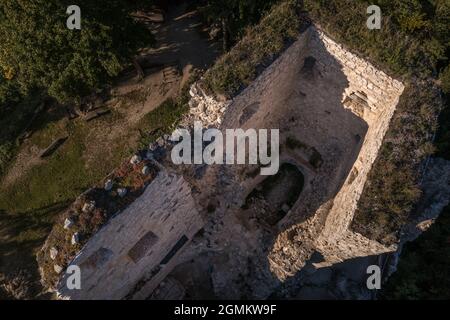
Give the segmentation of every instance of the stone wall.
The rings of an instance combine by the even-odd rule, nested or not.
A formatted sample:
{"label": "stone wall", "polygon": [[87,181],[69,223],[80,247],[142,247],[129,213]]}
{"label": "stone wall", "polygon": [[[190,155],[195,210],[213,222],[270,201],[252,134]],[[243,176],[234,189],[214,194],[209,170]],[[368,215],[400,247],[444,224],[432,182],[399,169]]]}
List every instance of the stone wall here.
{"label": "stone wall", "polygon": [[[347,180],[334,200],[334,206],[327,219],[324,231],[326,237],[333,238],[347,230],[352,220],[359,198],[361,194],[369,172],[376,158],[384,136],[404,88],[402,83],[390,77],[367,62],[351,53],[319,31],[314,34],[312,41],[323,43],[328,51],[340,62],[343,71],[349,82],[349,87],[344,91],[347,96],[354,92],[364,92],[367,96],[369,108],[364,111],[363,118],[368,123],[369,127],[358,157],[352,169],[357,176]],[[325,74],[331,63],[327,63],[326,57],[318,59],[320,67]],[[314,44],[311,48],[318,48]]]}
{"label": "stone wall", "polygon": [[[231,101],[224,103],[216,101],[196,87],[191,91],[194,119],[201,120],[205,126],[212,125],[224,128],[280,128],[282,135],[293,134],[317,148],[324,158],[325,163],[310,180],[311,187],[305,188],[297,204],[280,224],[280,234],[269,257],[273,267],[272,271],[283,279],[303,266],[313,251],[319,251],[329,259],[327,265],[354,257],[376,254],[393,250],[350,231],[349,227],[369,172],[376,157],[400,96],[404,88],[402,83],[390,77],[363,59],[348,51],[315,27],[310,27],[246,89]],[[311,75],[311,82],[317,82],[313,88],[308,87],[308,82],[299,75],[307,57],[313,57],[316,63]],[[289,118],[294,116],[302,104],[306,105],[301,121],[294,123],[298,127],[304,125],[308,130],[289,128]],[[258,105],[258,111],[244,124],[239,123],[240,116],[248,106]],[[334,100],[329,98],[334,95],[339,99],[334,112],[335,118],[328,121],[321,112],[333,109]],[[364,98],[360,105],[344,102],[355,93]],[[242,195],[247,194],[255,184],[247,181],[241,181]],[[360,136],[362,140],[354,145],[349,140],[349,134]],[[295,241],[289,241],[293,232],[298,234]],[[340,122],[341,128],[329,129]],[[346,114],[345,108],[357,117]],[[308,175],[308,168],[303,167],[303,171]],[[356,118],[362,119],[361,125]],[[284,237],[287,232],[290,237]]]}
{"label": "stone wall", "polygon": [[[281,154],[282,161],[296,161],[307,178],[308,182],[297,203],[279,224],[280,232],[268,256],[272,272],[280,279],[285,279],[299,271],[315,251],[319,251],[326,259],[320,266],[328,266],[346,259],[377,254],[394,250],[353,232],[349,228],[360,196],[383,139],[404,87],[402,83],[394,79],[334,41],[320,30],[313,26],[306,31],[248,87],[230,101],[222,102],[206,94],[197,83],[191,90],[191,113],[188,121],[200,120],[205,127],[212,126],[223,129],[232,128],[280,128],[282,140],[290,133],[318,149],[324,159],[324,164],[318,170],[312,170],[300,156],[287,153]],[[236,189],[242,190],[234,201],[241,204],[259,179],[245,180],[238,174],[242,168],[228,168]],[[310,79],[301,76],[306,57],[313,57],[316,63]],[[246,108],[256,105],[258,110],[243,124],[240,119]],[[355,93],[365,98],[359,106],[344,102]],[[297,116],[299,107],[303,108],[300,120],[290,124],[290,118]],[[349,141],[350,134],[361,137],[361,141],[356,143]],[[323,113],[334,109],[332,118],[327,120]]]}
{"label": "stone wall", "polygon": [[125,210],[112,219],[96,234],[89,241],[81,250],[71,264],[79,266],[81,270],[81,290],[69,290],[66,285],[67,275],[61,279],[58,288],[58,294],[61,298],[76,299],[143,299],[148,297],[156,286],[165,278],[172,268],[180,249],[184,248],[203,225],[203,221],[199,215],[189,186],[182,177],[163,170],[147,188],[143,194]]}

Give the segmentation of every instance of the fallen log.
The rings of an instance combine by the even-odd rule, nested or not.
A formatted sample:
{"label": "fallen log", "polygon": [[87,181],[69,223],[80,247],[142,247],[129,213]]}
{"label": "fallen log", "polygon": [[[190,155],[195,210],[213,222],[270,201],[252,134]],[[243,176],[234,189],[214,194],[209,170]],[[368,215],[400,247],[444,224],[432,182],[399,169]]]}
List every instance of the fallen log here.
{"label": "fallen log", "polygon": [[104,107],[105,108],[99,108],[89,112],[86,114],[85,119],[88,122],[101,116],[107,114],[111,112],[112,111],[108,108]]}
{"label": "fallen log", "polygon": [[68,136],[64,137],[63,137],[56,140],[41,153],[40,156],[42,158],[48,157],[49,156],[55,152],[68,138]]}

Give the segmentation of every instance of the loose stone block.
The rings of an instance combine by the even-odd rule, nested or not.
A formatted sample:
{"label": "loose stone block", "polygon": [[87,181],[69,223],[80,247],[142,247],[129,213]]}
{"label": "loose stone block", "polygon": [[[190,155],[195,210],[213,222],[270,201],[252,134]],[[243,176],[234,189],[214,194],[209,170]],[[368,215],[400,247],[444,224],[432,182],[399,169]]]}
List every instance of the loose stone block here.
{"label": "loose stone block", "polygon": [[112,190],[114,184],[112,180],[110,179],[106,181],[104,187],[105,190],[108,191]]}
{"label": "loose stone block", "polygon": [[73,221],[69,218],[66,218],[64,222],[64,229],[68,229],[73,225]]}
{"label": "loose stone block", "polygon": [[73,234],[71,240],[71,244],[74,245],[79,244],[79,232],[77,232]]}
{"label": "loose stone block", "polygon": [[53,246],[50,250],[50,258],[53,260],[55,260],[58,253],[58,250],[54,247]]}

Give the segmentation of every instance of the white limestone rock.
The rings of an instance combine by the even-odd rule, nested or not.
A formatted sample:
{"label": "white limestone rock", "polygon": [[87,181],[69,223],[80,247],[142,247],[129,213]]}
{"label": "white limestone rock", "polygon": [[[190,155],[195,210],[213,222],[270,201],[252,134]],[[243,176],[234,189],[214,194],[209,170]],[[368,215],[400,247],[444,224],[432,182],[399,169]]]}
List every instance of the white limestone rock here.
{"label": "white limestone rock", "polygon": [[64,229],[68,229],[72,227],[73,223],[73,222],[70,218],[66,218],[64,222]]}
{"label": "white limestone rock", "polygon": [[90,201],[86,202],[83,206],[82,210],[84,213],[88,213],[93,211],[95,209],[95,205],[96,205],[95,201]]}
{"label": "white limestone rock", "polygon": [[139,164],[142,160],[142,159],[139,155],[135,155],[130,159],[130,163],[134,165],[135,165]]}
{"label": "white limestone rock", "polygon": [[127,189],[125,188],[118,188],[117,191],[118,196],[120,197],[124,197],[127,193]]}
{"label": "white limestone rock", "polygon": [[114,184],[112,180],[110,179],[106,181],[104,187],[105,190],[108,191],[112,190]]}
{"label": "white limestone rock", "polygon": [[148,175],[150,172],[150,168],[148,166],[144,166],[142,169],[142,174],[144,175]]}
{"label": "white limestone rock", "polygon": [[190,89],[189,93],[191,97],[195,97],[198,93],[197,87],[194,85],[192,85]]}
{"label": "white limestone rock", "polygon": [[74,245],[78,244],[79,242],[79,233],[77,232],[73,234],[71,240],[71,244]]}
{"label": "white limestone rock", "polygon": [[54,271],[58,274],[60,274],[63,270],[64,269],[60,266],[56,264],[54,266]]}
{"label": "white limestone rock", "polygon": [[50,250],[50,258],[53,260],[55,260],[57,256],[58,252],[58,250],[54,247],[53,246]]}

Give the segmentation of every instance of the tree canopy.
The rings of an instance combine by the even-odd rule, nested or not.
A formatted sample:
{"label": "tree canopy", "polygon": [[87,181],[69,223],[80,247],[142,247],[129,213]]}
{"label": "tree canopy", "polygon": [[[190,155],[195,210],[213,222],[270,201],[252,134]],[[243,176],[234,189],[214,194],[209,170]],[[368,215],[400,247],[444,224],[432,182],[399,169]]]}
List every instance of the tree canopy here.
{"label": "tree canopy", "polygon": [[1,98],[0,103],[10,101],[17,92],[25,93],[34,88],[42,89],[49,95],[64,103],[79,101],[80,97],[103,85],[119,73],[124,65],[144,41],[147,45],[153,36],[142,26],[136,23],[129,15],[136,5],[131,2],[118,0],[80,0],[76,3],[81,9],[81,30],[69,30],[65,24],[69,16],[66,11],[71,2],[66,0],[1,0],[0,5],[0,37],[2,41],[0,53],[0,92]]}
{"label": "tree canopy", "polygon": [[223,34],[223,40],[224,49],[227,50],[235,42],[242,37],[247,26],[257,23],[264,14],[264,13],[268,11],[274,3],[278,2],[278,0],[230,0],[226,1],[220,0],[206,0],[203,12],[206,19],[209,24],[219,24]]}

